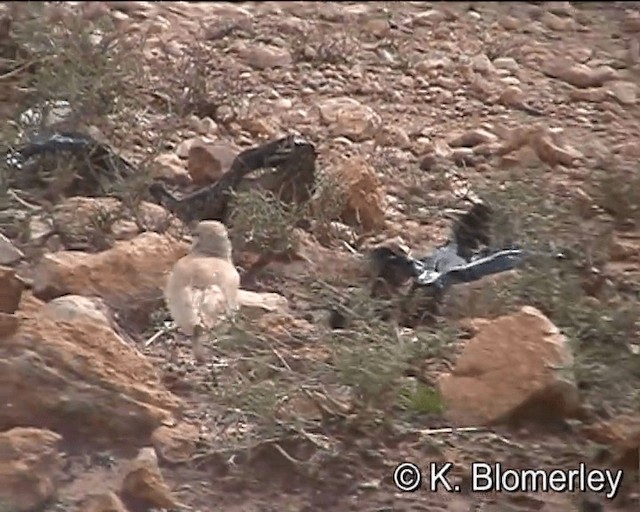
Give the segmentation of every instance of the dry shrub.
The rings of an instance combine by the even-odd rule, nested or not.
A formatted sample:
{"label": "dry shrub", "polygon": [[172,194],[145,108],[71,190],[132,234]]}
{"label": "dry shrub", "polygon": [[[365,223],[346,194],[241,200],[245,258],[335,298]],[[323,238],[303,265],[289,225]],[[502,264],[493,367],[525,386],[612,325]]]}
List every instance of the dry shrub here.
{"label": "dry shrub", "polygon": [[[630,344],[638,336],[638,321],[640,310],[636,295],[628,293],[625,283],[612,276],[606,276],[606,265],[609,259],[612,225],[607,215],[601,215],[586,221],[568,200],[553,193],[540,177],[539,169],[519,170],[517,175],[505,180],[501,189],[483,189],[481,195],[496,209],[495,246],[519,246],[531,252],[523,268],[518,271],[514,278],[487,290],[485,301],[466,313],[471,316],[493,316],[515,310],[523,305],[533,305],[547,315],[569,338],[574,348],[576,359],[575,369],[580,384],[590,391],[586,393],[586,399],[600,400],[604,392],[608,397],[614,389],[618,403],[624,403],[633,393],[620,393],[620,386],[631,389],[640,377],[640,366],[637,355],[633,355]],[[626,219],[633,211],[624,207],[624,201],[630,201],[631,192],[620,190],[625,199],[617,199]],[[601,191],[603,182],[596,182]]]}
{"label": "dry shrub", "polygon": [[[25,141],[34,135],[58,131],[83,133],[93,137],[107,148],[107,157],[92,150],[77,154],[67,151],[58,151],[42,156],[18,172],[4,161],[0,163],[0,209],[19,216],[28,202],[35,205],[32,214],[41,206],[46,209],[68,195],[111,195],[121,198],[125,210],[138,220],[138,204],[147,197],[151,162],[162,149],[170,124],[154,126],[155,118],[148,107],[148,91],[153,88],[143,66],[144,36],[120,32],[108,14],[86,16],[82,8],[61,3],[45,3],[33,2],[14,9],[8,40],[0,40],[0,50],[12,46],[11,75],[7,81],[15,92],[10,120],[0,128],[0,136],[6,148]],[[17,192],[27,203],[22,204],[14,199]],[[126,161],[119,157],[121,150],[127,152]],[[135,151],[138,141],[145,151]],[[74,181],[80,188],[71,186]]]}
{"label": "dry shrub", "polygon": [[297,247],[297,239],[293,229],[303,216],[303,207],[296,205],[283,203],[273,192],[256,189],[251,189],[234,194],[233,207],[230,219],[234,241],[234,246],[240,250],[247,249],[256,251],[260,253],[286,254],[293,250]]}
{"label": "dry shrub", "polygon": [[327,64],[331,65],[346,64],[350,62],[351,56],[355,53],[356,49],[355,43],[345,34],[325,33],[314,33],[303,31],[299,31],[291,42],[293,61],[300,62],[305,62],[315,65]]}

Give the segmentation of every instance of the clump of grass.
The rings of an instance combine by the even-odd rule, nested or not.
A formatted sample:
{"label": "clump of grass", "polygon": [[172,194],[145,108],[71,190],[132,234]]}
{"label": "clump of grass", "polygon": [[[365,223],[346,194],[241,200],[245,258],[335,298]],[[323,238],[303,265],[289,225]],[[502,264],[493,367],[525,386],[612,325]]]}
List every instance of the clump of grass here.
{"label": "clump of grass", "polygon": [[[12,20],[9,41],[17,50],[11,53],[10,67],[13,71],[8,83],[13,92],[12,103],[15,107],[10,122],[0,127],[0,136],[7,146],[23,143],[33,134],[52,131],[78,132],[92,136],[112,148],[114,153],[91,150],[79,155],[59,151],[37,157],[18,172],[0,160],[0,210],[6,207],[15,217],[21,207],[6,199],[10,191],[19,190],[37,205],[47,208],[65,198],[73,195],[118,197],[122,202],[120,218],[131,216],[142,231],[145,227],[139,208],[141,202],[146,198],[153,159],[164,147],[163,142],[172,129],[170,112],[151,112],[148,99],[150,90],[155,90],[143,64],[144,36],[119,31],[109,14],[98,16],[86,16],[81,7],[59,4],[48,4],[35,2],[15,10],[17,14]],[[106,248],[110,243],[107,237],[101,240],[115,220],[94,219],[94,245]],[[143,140],[146,147],[153,146],[140,158],[130,157],[136,140]],[[0,54],[3,49],[4,39],[0,43]],[[163,121],[155,124],[161,116]]]}
{"label": "clump of grass", "polygon": [[393,320],[393,306],[390,301],[374,298],[364,289],[353,289],[346,299],[337,294],[336,289],[319,283],[314,287],[319,299],[328,308],[339,308],[347,319],[345,328],[327,332],[326,341],[331,350],[331,365],[327,370],[337,382],[350,390],[353,411],[363,423],[387,422],[398,408],[406,409],[406,388],[407,376],[415,373],[415,368],[420,367],[425,360],[446,357],[457,337],[454,328],[437,323],[429,328],[402,333]]}
{"label": "clump of grass", "polygon": [[25,11],[22,18],[14,21],[11,34],[18,47],[24,49],[23,61],[15,63],[16,67],[25,67],[25,72],[19,75],[19,88],[25,92],[20,104],[42,109],[39,116],[40,123],[45,123],[52,105],[58,102],[66,102],[71,112],[65,119],[66,126],[92,123],[114,115],[121,122],[125,117],[129,100],[134,99],[135,85],[144,75],[140,66],[140,59],[133,58],[132,52],[143,43],[124,38],[107,15],[91,20],[86,19],[76,10],[60,5],[56,6],[64,14],[53,19],[46,12],[46,6],[42,3],[32,3]]}
{"label": "clump of grass", "polygon": [[[288,328],[285,335],[273,336],[257,322],[239,314],[218,326],[211,334],[219,361],[225,362],[216,373],[216,385],[211,388],[217,403],[227,409],[226,420],[233,424],[234,436],[226,438],[222,443],[239,448],[301,434],[304,439],[324,439],[317,447],[321,453],[331,447],[336,428],[359,428],[365,430],[391,426],[400,412],[408,421],[417,414],[440,414],[444,406],[433,388],[414,379],[414,384],[409,386],[410,376],[426,359],[443,357],[455,339],[454,331],[440,327],[431,331],[414,332],[409,335],[399,333],[392,323],[380,317],[387,304],[371,298],[363,291],[355,291],[347,309],[351,315],[349,328],[330,331],[318,325],[301,335]],[[332,287],[318,281],[309,285],[317,303],[333,304],[342,299]],[[321,414],[314,416],[282,413],[295,398],[314,405]],[[305,348],[297,351],[300,342]]]}
{"label": "clump of grass", "polygon": [[354,43],[346,34],[331,34],[300,32],[292,39],[291,47],[293,59],[297,62],[306,62],[314,65],[325,64],[335,65],[348,63],[356,50]]}
{"label": "clump of grass", "polygon": [[220,56],[225,54],[216,45],[209,42],[203,42],[203,35],[195,37],[191,43],[185,46],[179,57],[168,62],[169,69],[161,82],[156,93],[156,97],[167,102],[167,108],[178,116],[183,117],[194,115],[200,118],[208,117],[223,123],[229,120],[222,115],[219,109],[224,106],[228,107],[232,110],[229,114],[234,115],[233,110],[239,107],[241,101],[245,97],[242,78],[240,72],[222,62]]}
{"label": "clump of grass", "polygon": [[640,224],[640,177],[635,166],[625,166],[619,162],[611,161],[595,172],[592,186],[594,199],[598,206],[612,216],[617,227],[626,229],[636,227]]}
{"label": "clump of grass", "polygon": [[445,407],[443,400],[438,390],[432,386],[428,386],[418,381],[412,379],[399,389],[399,407],[411,413],[420,414],[439,414],[443,412]]}
{"label": "clump of grass", "polygon": [[232,236],[234,240],[234,247],[254,250],[260,253],[281,254],[286,254],[296,249],[298,241],[294,228],[303,216],[303,209],[299,205],[283,203],[273,192],[256,189],[250,189],[245,191],[234,194],[232,212],[229,219],[232,227]]}
{"label": "clump of grass", "polygon": [[[144,88],[148,78],[137,55],[142,53],[144,39],[120,32],[108,14],[87,19],[79,8],[60,4],[50,5],[35,2],[28,5],[11,22],[10,43],[20,50],[14,53],[10,86],[14,92],[12,121],[3,127],[1,135],[9,146],[34,134],[56,130],[96,134],[116,143],[122,137],[129,143],[142,124],[140,114],[146,109]],[[48,155],[38,159],[37,164],[17,173],[1,161],[2,189],[17,188],[38,190],[46,188],[51,192],[46,199],[54,202],[74,192],[67,190],[71,182],[85,184],[76,193],[91,195],[109,194],[111,188],[119,187],[125,191],[121,198],[133,197],[131,203],[137,203],[138,187],[132,187],[129,179],[123,188],[117,181],[130,173],[116,157],[95,163],[92,155],[75,156],[66,153]],[[136,170],[136,180],[146,174],[144,161]],[[94,185],[96,190],[87,190]]]}
{"label": "clump of grass", "polygon": [[327,173],[321,173],[317,174],[313,195],[309,203],[308,216],[313,219],[312,226],[312,231],[320,243],[328,245],[333,237],[332,223],[340,220],[342,214],[345,208],[347,201],[346,191],[343,185],[337,181],[334,177]]}

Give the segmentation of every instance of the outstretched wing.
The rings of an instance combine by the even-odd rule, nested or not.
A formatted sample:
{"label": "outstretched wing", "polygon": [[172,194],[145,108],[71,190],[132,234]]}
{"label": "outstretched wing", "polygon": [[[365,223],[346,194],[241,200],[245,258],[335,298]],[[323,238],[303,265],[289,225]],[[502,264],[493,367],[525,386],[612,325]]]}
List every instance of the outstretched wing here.
{"label": "outstretched wing", "polygon": [[519,249],[508,249],[495,252],[487,256],[474,259],[471,261],[441,272],[435,271],[425,271],[418,279],[418,284],[428,286],[434,286],[440,289],[445,289],[453,285],[472,282],[480,279],[486,276],[514,269],[521,264],[524,259],[525,255],[524,251]]}
{"label": "outstretched wing", "polygon": [[421,269],[416,280],[416,286],[432,286],[442,290],[456,284],[467,283],[478,280],[485,276],[513,269],[521,263],[524,257],[524,252],[518,249],[507,249],[490,252],[481,250],[482,246],[489,246],[491,242],[491,225],[493,218],[493,211],[486,203],[478,202],[455,222],[449,241],[445,246],[437,248],[433,254],[420,260]]}

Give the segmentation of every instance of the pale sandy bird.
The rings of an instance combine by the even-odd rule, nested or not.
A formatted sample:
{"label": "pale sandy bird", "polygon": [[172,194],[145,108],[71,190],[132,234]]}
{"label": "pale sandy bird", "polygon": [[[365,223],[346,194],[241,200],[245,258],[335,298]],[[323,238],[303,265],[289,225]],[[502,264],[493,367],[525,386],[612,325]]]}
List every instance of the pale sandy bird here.
{"label": "pale sandy bird", "polygon": [[226,227],[222,223],[215,221],[202,221],[196,227],[191,252],[179,260],[172,269],[166,285],[164,295],[169,312],[180,330],[192,339],[194,354],[199,361],[203,361],[202,338],[204,334],[226,315],[230,314],[238,308],[238,293],[240,282],[240,277],[232,261],[232,247]]}

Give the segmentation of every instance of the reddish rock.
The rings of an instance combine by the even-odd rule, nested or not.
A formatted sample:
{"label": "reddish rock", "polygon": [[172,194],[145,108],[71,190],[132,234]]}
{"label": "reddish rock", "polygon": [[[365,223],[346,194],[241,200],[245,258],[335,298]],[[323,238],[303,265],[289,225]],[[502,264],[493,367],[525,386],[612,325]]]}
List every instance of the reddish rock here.
{"label": "reddish rock", "polygon": [[534,308],[526,306],[517,313],[486,321],[480,325],[477,334],[468,342],[458,360],[452,373],[443,377],[439,383],[441,392],[447,406],[446,416],[456,425],[490,424],[525,417],[567,417],[576,413],[579,407],[579,399],[577,390],[569,372],[573,362],[573,357],[566,339],[544,315]]}
{"label": "reddish rock", "polygon": [[0,429],[25,424],[51,429],[74,437],[74,442],[87,441],[98,444],[113,444],[134,442],[147,439],[153,430],[165,422],[173,421],[173,414],[180,404],[177,398],[164,388],[152,364],[132,346],[128,344],[107,326],[86,318],[77,318],[62,322],[55,320],[42,308],[32,313],[21,315],[20,324],[15,334],[2,339],[0,346],[0,403],[4,404],[0,411]]}
{"label": "reddish rock", "polygon": [[155,453],[153,448],[142,448],[137,458],[133,460],[127,469],[123,479],[121,493],[124,500],[138,505],[135,507],[173,509],[181,506],[174,498],[160,471]]}
{"label": "reddish rock", "polygon": [[171,237],[151,232],[145,232],[131,240],[116,242],[113,248],[102,252],[93,254],[76,251],[63,251],[45,255],[34,270],[34,294],[38,297],[47,300],[61,295],[72,294],[88,296],[97,296],[103,299],[108,306],[119,312],[123,311],[144,315],[155,309],[162,301],[162,293],[167,273],[172,267],[174,263],[188,252],[188,245]]}

